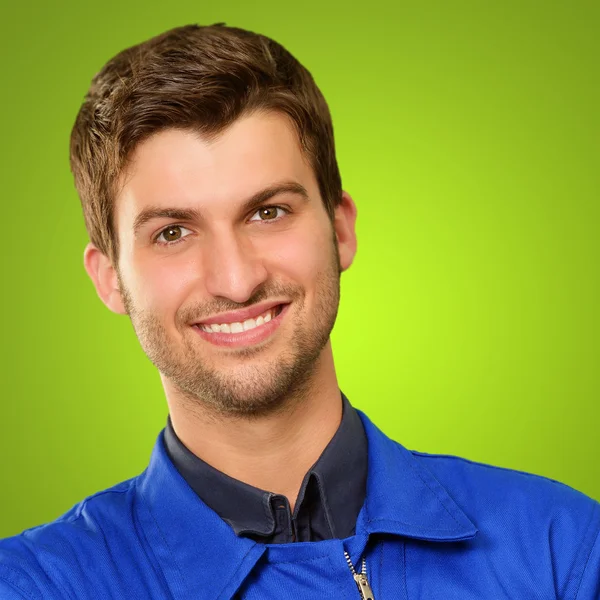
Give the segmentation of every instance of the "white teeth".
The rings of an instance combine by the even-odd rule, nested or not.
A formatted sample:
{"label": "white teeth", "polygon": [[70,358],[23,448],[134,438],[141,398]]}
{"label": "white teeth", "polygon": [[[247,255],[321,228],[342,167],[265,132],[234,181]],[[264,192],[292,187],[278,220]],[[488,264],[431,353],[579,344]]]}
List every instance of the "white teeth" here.
{"label": "white teeth", "polygon": [[199,326],[202,330],[208,333],[239,333],[250,330],[267,323],[272,320],[274,312],[277,309],[273,308],[267,311],[262,315],[254,319],[248,319],[242,323],[238,322],[219,324],[203,325]]}
{"label": "white teeth", "polygon": [[244,320],[243,327],[244,331],[247,331],[251,329],[254,329],[257,325],[256,321],[253,319],[249,319],[245,321]]}

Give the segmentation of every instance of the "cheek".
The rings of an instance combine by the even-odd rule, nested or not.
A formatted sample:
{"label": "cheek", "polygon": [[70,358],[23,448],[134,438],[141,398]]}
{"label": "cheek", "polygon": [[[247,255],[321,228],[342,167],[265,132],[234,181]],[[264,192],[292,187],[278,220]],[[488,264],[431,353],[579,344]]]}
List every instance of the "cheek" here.
{"label": "cheek", "polygon": [[311,227],[284,232],[279,239],[274,240],[269,249],[264,249],[262,254],[269,257],[268,269],[274,275],[280,273],[292,280],[309,288],[317,273],[327,270],[330,264],[333,250],[333,234],[330,228],[325,227],[319,223],[313,223]]}
{"label": "cheek", "polygon": [[158,315],[163,315],[168,319],[170,315],[174,315],[189,294],[192,287],[197,280],[198,266],[194,261],[186,260],[182,257],[171,257],[155,258],[151,261],[138,260],[133,270],[134,292],[134,297],[140,308]]}

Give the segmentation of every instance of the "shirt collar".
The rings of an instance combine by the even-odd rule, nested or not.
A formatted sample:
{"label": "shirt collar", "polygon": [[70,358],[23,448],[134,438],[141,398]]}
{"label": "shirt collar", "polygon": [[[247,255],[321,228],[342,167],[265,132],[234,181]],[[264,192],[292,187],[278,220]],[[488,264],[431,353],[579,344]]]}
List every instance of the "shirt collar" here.
{"label": "shirt collar", "polygon": [[[306,474],[300,488],[296,511],[301,505],[311,477],[316,479],[319,496],[333,537],[347,537],[353,532],[358,514],[364,502],[367,476],[367,441],[362,422],[357,412],[350,404],[347,398],[342,394],[343,411],[340,426],[318,460]],[[230,525],[237,535],[252,534],[267,536],[273,534],[275,523],[271,500],[273,493],[257,488],[230,477],[214,468],[193,454],[178,438],[169,419],[164,434],[164,443],[167,454],[182,476],[199,497],[226,522]]]}
{"label": "shirt collar", "polygon": [[342,419],[338,430],[305,478],[305,483],[309,476],[314,476],[317,480],[322,502],[331,524],[332,538],[346,538],[354,532],[357,517],[365,501],[368,472],[368,454],[367,439],[363,424],[358,413],[351,405],[346,397],[342,392],[343,408]]}
{"label": "shirt collar", "polygon": [[275,523],[270,506],[270,498],[271,494],[224,474],[196,456],[185,446],[177,436],[169,418],[164,433],[164,443],[167,454],[183,478],[204,503],[218,514],[225,522],[229,524],[237,535],[245,533],[255,533],[261,535],[269,535],[275,527]]}

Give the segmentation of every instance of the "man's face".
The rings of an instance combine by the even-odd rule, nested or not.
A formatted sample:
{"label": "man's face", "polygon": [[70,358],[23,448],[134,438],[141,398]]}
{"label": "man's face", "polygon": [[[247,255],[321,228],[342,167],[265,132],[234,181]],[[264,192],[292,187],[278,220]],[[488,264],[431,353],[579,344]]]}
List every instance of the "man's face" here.
{"label": "man's face", "polygon": [[120,249],[118,271],[122,299],[144,351],[162,374],[187,397],[202,401],[223,413],[262,414],[279,406],[282,399],[308,382],[329,339],[339,304],[339,275],[349,264],[346,252],[341,263],[334,228],[325,210],[313,171],[302,154],[295,130],[287,118],[277,113],[257,113],[242,118],[211,142],[190,131],[166,130],[141,143],[134,153],[114,209]]}

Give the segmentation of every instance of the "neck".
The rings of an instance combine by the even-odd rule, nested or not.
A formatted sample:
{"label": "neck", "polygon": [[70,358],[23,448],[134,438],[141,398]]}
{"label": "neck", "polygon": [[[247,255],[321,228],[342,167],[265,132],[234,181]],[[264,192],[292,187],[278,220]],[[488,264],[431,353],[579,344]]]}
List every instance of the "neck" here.
{"label": "neck", "polygon": [[208,464],[231,477],[258,488],[287,497],[293,510],[302,481],[306,473],[317,460],[339,427],[342,414],[342,400],[335,373],[330,343],[328,343],[319,357],[312,377],[305,389],[284,401],[281,410],[259,417],[246,418],[235,415],[215,414],[205,403],[198,401],[192,403],[167,379],[163,378],[172,423],[177,436],[189,450]]}

